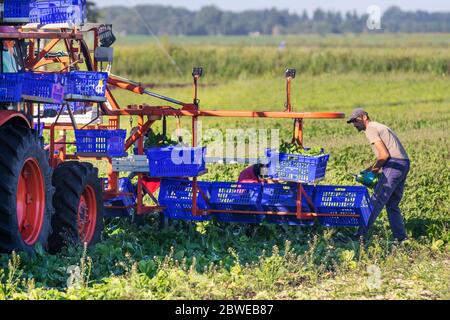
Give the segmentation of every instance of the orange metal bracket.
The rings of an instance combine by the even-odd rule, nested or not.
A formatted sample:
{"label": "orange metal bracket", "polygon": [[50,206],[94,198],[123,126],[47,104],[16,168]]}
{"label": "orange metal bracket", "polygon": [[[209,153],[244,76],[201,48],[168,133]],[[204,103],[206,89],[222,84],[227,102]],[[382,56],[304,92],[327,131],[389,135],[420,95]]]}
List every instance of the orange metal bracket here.
{"label": "orange metal bracket", "polygon": [[42,50],[36,57],[35,59],[31,61],[29,65],[30,69],[36,69],[37,67],[36,65],[43,59],[45,58],[45,54],[46,56],[56,45],[60,40],[61,39],[52,39]]}

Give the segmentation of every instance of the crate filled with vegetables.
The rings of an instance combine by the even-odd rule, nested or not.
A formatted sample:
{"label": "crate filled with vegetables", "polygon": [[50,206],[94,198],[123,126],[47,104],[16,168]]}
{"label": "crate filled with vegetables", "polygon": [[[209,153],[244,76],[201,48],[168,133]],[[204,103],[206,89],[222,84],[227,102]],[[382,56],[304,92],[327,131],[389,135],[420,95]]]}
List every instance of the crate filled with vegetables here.
{"label": "crate filled with vegetables", "polygon": [[281,181],[286,181],[306,183],[314,183],[324,179],[329,155],[325,153],[323,149],[319,147],[305,148],[296,143],[291,143],[283,142],[278,150],[274,149],[266,149],[266,155],[269,160],[269,176],[273,179]]}
{"label": "crate filled with vegetables", "polygon": [[[205,161],[206,147],[193,147],[179,143],[168,138],[164,135],[155,133],[150,129],[145,138],[144,151],[147,157],[149,165],[149,177],[196,177],[206,172],[206,165]],[[134,151],[137,155],[137,148],[135,147]]]}

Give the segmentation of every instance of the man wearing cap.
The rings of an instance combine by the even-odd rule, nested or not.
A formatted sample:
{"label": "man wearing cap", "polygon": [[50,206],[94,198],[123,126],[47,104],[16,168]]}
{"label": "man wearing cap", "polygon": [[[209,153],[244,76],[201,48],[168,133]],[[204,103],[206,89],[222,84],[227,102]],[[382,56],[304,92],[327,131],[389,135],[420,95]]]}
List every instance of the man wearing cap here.
{"label": "man wearing cap", "polygon": [[378,183],[375,187],[371,200],[373,208],[367,227],[361,225],[355,237],[364,237],[382,210],[385,205],[390,225],[394,238],[400,241],[405,240],[407,236],[399,205],[402,198],[406,179],[410,168],[410,163],[409,158],[403,146],[398,138],[390,128],[380,123],[371,120],[367,112],[360,108],[356,108],[346,123],[352,123],[358,131],[364,131],[367,138],[377,159],[375,163],[366,170],[380,174]]}

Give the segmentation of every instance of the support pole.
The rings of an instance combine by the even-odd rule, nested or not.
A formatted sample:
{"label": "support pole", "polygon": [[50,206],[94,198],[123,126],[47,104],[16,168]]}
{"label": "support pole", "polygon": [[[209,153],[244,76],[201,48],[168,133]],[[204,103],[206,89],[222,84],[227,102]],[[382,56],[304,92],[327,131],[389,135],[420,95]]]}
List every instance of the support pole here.
{"label": "support pole", "polygon": [[[139,215],[144,214],[143,209],[143,198],[142,181],[143,175],[142,173],[138,173],[137,192],[137,214]],[[142,133],[139,137],[138,142],[138,154],[141,155],[144,153],[144,139]],[[139,132],[142,132],[143,127],[144,123],[144,118],[142,115],[138,116],[138,126]]]}

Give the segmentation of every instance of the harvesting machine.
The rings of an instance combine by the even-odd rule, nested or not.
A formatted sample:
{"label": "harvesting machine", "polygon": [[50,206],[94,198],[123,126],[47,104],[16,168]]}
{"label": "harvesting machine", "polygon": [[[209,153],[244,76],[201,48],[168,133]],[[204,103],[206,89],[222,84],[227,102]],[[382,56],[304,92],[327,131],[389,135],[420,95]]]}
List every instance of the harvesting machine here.
{"label": "harvesting machine", "polygon": [[[295,112],[292,107],[290,89],[296,70],[286,70],[286,109],[282,111],[245,111],[219,110],[203,110],[198,99],[198,83],[203,71],[200,67],[193,70],[193,102],[183,102],[151,92],[138,83],[111,74],[113,36],[111,25],[85,23],[77,17],[80,21],[60,22],[38,20],[25,9],[20,8],[8,13],[7,5],[31,2],[4,0],[0,31],[0,142],[0,252],[16,250],[32,252],[37,244],[57,251],[68,237],[78,243],[94,244],[100,240],[105,213],[129,212],[137,218],[150,213],[161,212],[169,208],[192,220],[206,220],[215,214],[224,221],[234,221],[232,217],[246,217],[242,221],[262,221],[254,217],[289,217],[287,223],[308,222],[317,217],[324,219],[341,218],[358,219],[354,212],[318,212],[306,185],[298,181],[289,185],[291,206],[284,210],[275,210],[270,206],[246,206],[238,201],[236,206],[209,205],[224,191],[217,192],[212,186],[196,180],[205,170],[190,174],[168,174],[160,176],[184,177],[184,180],[163,179],[160,187],[166,191],[175,186],[185,193],[168,200],[152,195],[156,191],[147,189],[149,164],[144,147],[144,135],[157,121],[162,121],[165,130],[167,117],[187,117],[191,119],[192,147],[197,147],[197,124],[200,117],[266,118],[290,120],[294,122],[293,139],[303,145],[303,120],[308,119],[341,119],[345,114],[337,112]],[[165,102],[161,105],[135,105],[119,106],[113,94],[118,89],[141,95],[146,94]],[[125,130],[120,130],[122,116],[138,118],[138,129],[125,136]],[[79,124],[76,113],[79,105],[93,109],[92,117]],[[137,183],[134,191],[119,175],[122,171],[135,172]],[[108,179],[99,178],[98,170],[89,160],[103,161],[108,166]],[[137,144],[135,155],[127,157],[127,150],[132,149]],[[143,200],[147,193],[154,203],[150,206]],[[219,185],[226,190],[237,185]],[[239,195],[246,194],[248,190],[240,190]],[[310,210],[304,210],[305,199]],[[260,194],[256,194],[256,202],[261,200]],[[68,152],[75,146],[77,151],[73,153]]]}

